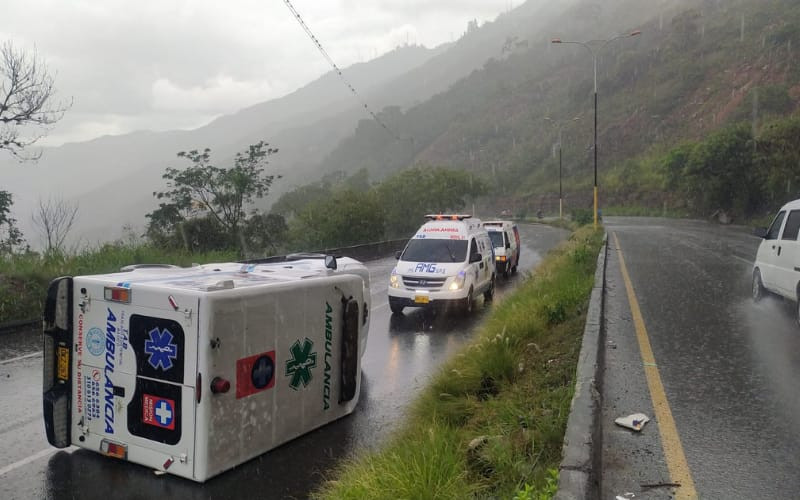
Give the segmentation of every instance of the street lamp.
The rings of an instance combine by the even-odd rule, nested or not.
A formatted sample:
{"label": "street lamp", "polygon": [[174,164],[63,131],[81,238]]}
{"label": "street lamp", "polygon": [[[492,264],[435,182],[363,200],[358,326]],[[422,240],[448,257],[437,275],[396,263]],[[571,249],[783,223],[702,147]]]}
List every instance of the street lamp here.
{"label": "street lamp", "polygon": [[576,44],[585,47],[590,53],[593,59],[594,79],[594,181],[594,227],[597,228],[598,218],[598,194],[597,171],[597,104],[598,100],[597,83],[597,59],[596,52],[593,46],[596,46],[600,50],[610,43],[619,39],[633,37],[641,34],[641,30],[637,30],[630,33],[620,35],[607,40],[590,40],[585,42],[577,41],[564,41],[560,39],[554,39],[550,42],[554,44]]}
{"label": "street lamp", "polygon": [[[555,120],[549,117],[545,117],[544,120],[550,122],[555,127],[557,127],[558,133],[559,170],[559,218],[563,220],[563,202],[562,179],[562,131],[563,123]],[[580,120],[580,117],[576,117],[571,120],[576,121]]]}

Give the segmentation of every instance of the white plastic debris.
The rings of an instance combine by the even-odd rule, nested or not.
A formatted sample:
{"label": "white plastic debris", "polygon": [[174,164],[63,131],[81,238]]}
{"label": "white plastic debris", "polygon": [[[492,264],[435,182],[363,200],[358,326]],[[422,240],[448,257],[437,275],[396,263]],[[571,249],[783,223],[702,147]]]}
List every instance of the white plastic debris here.
{"label": "white plastic debris", "polygon": [[647,415],[640,413],[636,413],[623,417],[617,418],[615,421],[616,424],[629,429],[639,432],[650,419]]}

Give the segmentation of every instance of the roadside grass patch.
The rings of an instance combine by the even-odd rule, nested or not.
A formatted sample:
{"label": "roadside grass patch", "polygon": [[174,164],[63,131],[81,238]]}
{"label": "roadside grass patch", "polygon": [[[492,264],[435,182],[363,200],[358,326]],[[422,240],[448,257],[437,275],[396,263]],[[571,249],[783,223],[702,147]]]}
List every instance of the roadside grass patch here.
{"label": "roadside grass patch", "polygon": [[362,454],[343,464],[315,494],[315,498],[505,498],[551,498],[557,484],[554,474],[560,462],[562,444],[575,383],[575,374],[589,296],[593,283],[596,256],[602,243],[602,232],[584,226],[572,234],[568,240],[549,253],[534,274],[512,294],[496,305],[476,337],[457,354],[444,364],[408,410],[406,422],[380,451]]}
{"label": "roadside grass patch", "polygon": [[44,256],[35,253],[14,255],[0,259],[0,324],[12,321],[37,319],[41,317],[47,287],[52,279],[61,276],[70,276],[116,272],[125,265],[151,263],[164,263],[185,266],[189,266],[193,263],[226,262],[239,259],[236,252],[211,252],[200,254],[192,254],[184,252],[168,251],[145,245],[107,244],[97,248],[85,250],[75,255],[55,254]]}

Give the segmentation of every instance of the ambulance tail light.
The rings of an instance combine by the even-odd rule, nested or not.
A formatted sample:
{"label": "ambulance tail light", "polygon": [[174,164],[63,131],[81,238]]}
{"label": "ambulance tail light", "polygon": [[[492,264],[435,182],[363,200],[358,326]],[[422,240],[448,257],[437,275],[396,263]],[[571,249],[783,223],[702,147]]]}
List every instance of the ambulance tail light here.
{"label": "ambulance tail light", "polygon": [[127,459],[127,446],[123,444],[118,443],[105,439],[101,441],[100,452],[108,456],[115,457],[121,459]]}
{"label": "ambulance tail light", "polygon": [[227,393],[230,389],[230,382],[227,380],[220,377],[215,377],[211,383],[211,389],[212,393],[216,394],[221,393]]}
{"label": "ambulance tail light", "polygon": [[496,255],[496,260],[501,262],[505,262],[506,260],[506,256],[502,255],[498,255],[497,257]]}
{"label": "ambulance tail light", "polygon": [[104,287],[104,300],[109,301],[124,303],[131,303],[131,291],[129,288],[121,287]]}

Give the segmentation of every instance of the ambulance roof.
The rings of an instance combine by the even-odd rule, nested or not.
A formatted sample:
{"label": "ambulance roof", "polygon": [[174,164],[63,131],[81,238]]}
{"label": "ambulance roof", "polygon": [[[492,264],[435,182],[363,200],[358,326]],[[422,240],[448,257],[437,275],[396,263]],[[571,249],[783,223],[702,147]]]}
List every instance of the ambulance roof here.
{"label": "ambulance roof", "polygon": [[431,220],[425,223],[416,233],[417,237],[423,234],[425,238],[438,239],[448,239],[454,236],[465,238],[472,232],[481,227],[481,221],[470,217],[466,219],[441,219]]}
{"label": "ambulance roof", "polygon": [[[84,276],[78,278],[106,282],[116,286],[128,288],[138,284],[144,284],[168,288],[200,291],[207,292],[228,289],[268,285],[328,276],[332,272],[324,266],[322,259],[305,259],[288,262],[257,264],[227,263],[216,263],[194,266],[190,268],[168,267],[143,267],[131,271],[101,275]],[[340,266],[353,259],[344,258],[339,260]]]}

